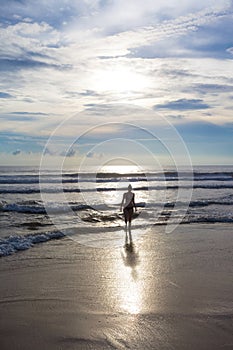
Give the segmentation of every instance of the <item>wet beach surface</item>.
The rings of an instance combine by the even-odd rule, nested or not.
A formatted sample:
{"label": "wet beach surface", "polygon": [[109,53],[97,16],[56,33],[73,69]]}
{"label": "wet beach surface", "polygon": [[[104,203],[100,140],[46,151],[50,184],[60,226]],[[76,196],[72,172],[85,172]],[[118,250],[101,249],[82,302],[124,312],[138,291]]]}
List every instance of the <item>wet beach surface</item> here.
{"label": "wet beach surface", "polygon": [[122,229],[122,247],[102,248],[93,248],[77,243],[66,237],[62,239],[39,244],[28,250],[5,257],[1,259],[0,270],[1,285],[0,290],[0,302],[1,318],[0,322],[1,342],[1,349],[90,349],[208,349],[233,348],[233,301],[232,297],[233,283],[233,254],[232,225],[208,224],[204,225],[180,225],[172,234],[166,234],[163,227],[154,227],[136,240],[132,226],[133,249],[125,249],[125,234]]}

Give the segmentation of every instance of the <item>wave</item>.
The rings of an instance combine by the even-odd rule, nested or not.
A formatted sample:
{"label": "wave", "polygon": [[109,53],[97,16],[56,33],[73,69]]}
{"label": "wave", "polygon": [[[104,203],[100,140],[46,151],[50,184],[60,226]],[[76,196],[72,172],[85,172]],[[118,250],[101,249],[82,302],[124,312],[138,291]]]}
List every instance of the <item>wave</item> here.
{"label": "wave", "polygon": [[17,235],[13,235],[9,237],[2,239],[0,239],[0,257],[7,256],[17,252],[29,249],[31,247],[36,244],[46,242],[50,240],[63,238],[65,236],[62,232],[58,231],[53,231],[55,232],[51,232],[36,234],[32,235],[32,234],[24,236]]}
{"label": "wave", "polygon": [[[41,188],[43,189],[35,188],[4,188],[0,189],[0,194],[37,194],[42,192],[45,193],[54,193],[54,194],[63,192],[66,193],[70,193],[91,192],[95,191],[99,192],[120,191],[125,191],[125,186],[120,188],[112,187],[97,187],[92,189],[84,188],[62,188],[62,191],[59,187],[49,188]],[[133,190],[135,191],[162,190],[167,190],[190,189],[233,189],[233,184],[194,184],[193,186],[189,185],[181,185],[147,186],[142,186],[134,187]]]}
{"label": "wave", "polygon": [[[44,203],[41,201],[32,200],[28,200],[24,201],[12,203],[0,202],[0,211],[5,212],[15,212],[29,214],[46,214],[46,208],[50,214],[51,213],[58,214],[67,212],[67,206],[74,211],[83,211],[87,210],[102,211],[109,211],[110,208],[114,209],[116,211],[120,204],[115,204],[110,207],[103,204],[97,204],[93,205],[93,206],[78,202],[69,202],[65,203],[53,202],[48,202]],[[188,203],[180,201],[160,202],[150,202],[152,203],[140,202],[136,203],[137,208],[155,208],[159,207],[170,208],[186,206],[193,207],[205,207],[213,205],[233,205],[233,194],[228,196],[215,199],[207,199],[192,201]]]}
{"label": "wave", "polygon": [[[54,231],[52,232],[48,232],[35,234],[31,234],[23,236],[19,235],[12,235],[6,238],[0,239],[0,257],[4,257],[22,251],[26,250],[32,247],[36,244],[47,242],[51,240],[65,238],[66,234],[60,231]],[[190,218],[186,217],[180,224],[184,225],[185,224],[202,223],[206,224],[211,223],[233,223],[233,218],[225,217],[218,218],[216,217],[196,217]],[[163,221],[159,220],[152,225],[155,226],[168,225],[175,223],[175,219],[174,221],[167,222],[167,219]],[[120,225],[117,227],[113,227],[113,230],[123,229]],[[90,217],[88,222],[93,222]],[[97,233],[99,232],[97,229]]]}
{"label": "wave", "polygon": [[[233,200],[230,199],[230,197],[225,197],[227,198],[215,199],[217,200],[212,199],[206,200],[202,199],[204,200],[191,201],[189,204],[189,207],[204,207],[214,205],[233,205]],[[165,203],[164,207],[174,207],[175,205],[180,206],[178,205],[182,206],[186,204],[185,202],[167,202],[169,203]]]}
{"label": "wave", "polygon": [[195,218],[189,218],[188,220],[184,220],[180,223],[183,224],[202,223],[233,223],[233,218],[229,217],[199,217]]}
{"label": "wave", "polygon": [[127,178],[127,181],[133,182],[150,181],[188,181],[192,179],[195,181],[233,181],[233,172],[178,172],[168,172],[164,172],[134,173],[88,173],[71,173],[59,174],[25,175],[0,175],[0,184],[24,184],[55,183],[68,183],[91,182],[101,183],[106,182],[116,182],[121,180]]}
{"label": "wave", "polygon": [[[52,203],[46,203],[46,208],[41,201],[25,201],[25,202],[13,203],[0,203],[0,211],[7,212],[15,212],[29,214],[46,214],[46,209],[47,208],[50,213],[65,213],[67,210],[67,206],[62,203],[50,202]],[[91,206],[79,203],[69,203],[69,207],[74,211],[79,211],[87,209],[92,209],[92,207]]]}
{"label": "wave", "polygon": [[134,177],[132,178],[140,177],[153,176],[157,178],[158,177],[166,178],[172,177],[170,178],[177,177],[175,178],[182,177],[188,177],[186,178],[194,177],[198,178],[199,177],[211,177],[213,176],[217,178],[231,178],[232,180],[233,175],[233,171],[211,171],[207,172],[195,171],[194,172],[190,171],[173,171],[155,172],[148,171],[150,172],[148,172],[144,171],[146,172],[141,172],[131,173],[133,172],[125,173],[116,172],[112,173],[102,172],[96,174],[92,173],[75,173],[63,174],[63,176],[78,177],[81,175],[83,176],[90,177],[94,175],[98,178],[115,178]]}

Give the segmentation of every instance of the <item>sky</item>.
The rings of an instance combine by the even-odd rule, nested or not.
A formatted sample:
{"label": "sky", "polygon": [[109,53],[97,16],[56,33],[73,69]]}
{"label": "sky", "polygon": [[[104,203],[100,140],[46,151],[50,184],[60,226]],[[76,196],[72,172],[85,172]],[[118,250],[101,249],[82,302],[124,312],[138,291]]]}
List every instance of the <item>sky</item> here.
{"label": "sky", "polygon": [[44,157],[48,164],[59,162],[74,166],[82,164],[104,164],[127,158],[129,163],[141,165],[147,163],[188,163],[190,157],[192,164],[232,164],[233,156],[233,0],[208,0],[200,2],[195,0],[126,0],[40,0],[1,0],[0,29],[0,165],[39,165]]}

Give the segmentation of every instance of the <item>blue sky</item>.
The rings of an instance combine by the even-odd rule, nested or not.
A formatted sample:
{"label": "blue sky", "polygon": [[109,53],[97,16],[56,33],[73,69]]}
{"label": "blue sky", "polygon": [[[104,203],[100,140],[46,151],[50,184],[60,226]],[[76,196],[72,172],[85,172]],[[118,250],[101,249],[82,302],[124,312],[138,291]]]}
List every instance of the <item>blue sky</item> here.
{"label": "blue sky", "polygon": [[[128,146],[128,158],[139,162],[145,155],[139,150],[121,142],[107,142],[104,147],[99,145],[107,140],[134,140],[154,154],[159,162],[169,162],[171,157],[164,143],[171,145],[171,133],[158,145],[159,134],[164,126],[173,127],[184,141],[194,164],[232,164],[233,134],[233,2],[228,0],[198,2],[194,0],[168,1],[136,0],[78,0],[43,0],[36,2],[32,0],[7,1],[1,0],[0,83],[0,159],[2,165],[39,165],[43,150],[50,161],[67,156],[68,164],[77,165],[86,157],[96,162],[105,162],[112,157],[126,156]],[[154,135],[154,141],[146,138],[144,128]],[[180,154],[176,155],[182,164],[182,149]],[[52,137],[52,141],[46,145],[47,140]],[[94,128],[95,132],[87,131]]]}

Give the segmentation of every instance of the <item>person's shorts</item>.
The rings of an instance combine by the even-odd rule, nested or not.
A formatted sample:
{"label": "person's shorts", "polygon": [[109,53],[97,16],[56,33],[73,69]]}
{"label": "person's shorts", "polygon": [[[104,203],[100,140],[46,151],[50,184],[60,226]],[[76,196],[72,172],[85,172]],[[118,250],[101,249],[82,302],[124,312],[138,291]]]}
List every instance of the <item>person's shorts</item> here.
{"label": "person's shorts", "polygon": [[128,216],[132,217],[133,213],[133,207],[125,207],[123,211],[125,216],[128,217]]}

